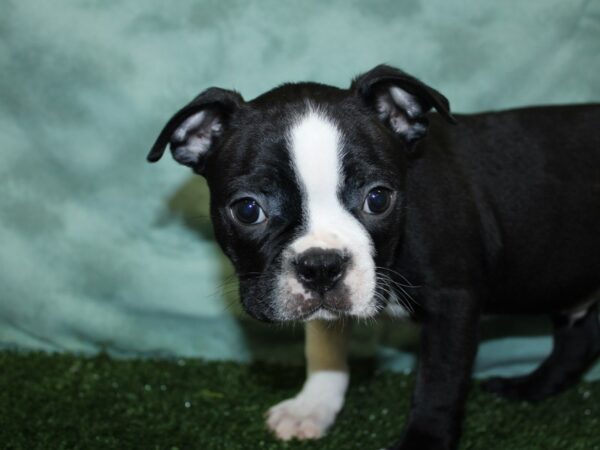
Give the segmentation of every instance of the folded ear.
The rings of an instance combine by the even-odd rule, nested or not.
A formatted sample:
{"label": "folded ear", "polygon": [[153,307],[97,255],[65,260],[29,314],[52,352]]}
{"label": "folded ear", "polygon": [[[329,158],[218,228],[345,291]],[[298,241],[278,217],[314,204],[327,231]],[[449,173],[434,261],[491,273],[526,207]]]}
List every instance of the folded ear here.
{"label": "folded ear", "polygon": [[352,83],[351,88],[366,104],[376,112],[380,120],[386,124],[391,130],[404,138],[408,144],[412,144],[425,135],[428,125],[427,112],[434,108],[450,123],[456,123],[455,119],[451,114],[448,100],[440,93],[412,76],[398,69],[384,65],[379,65],[370,71],[355,78]]}
{"label": "folded ear", "polygon": [[170,143],[170,149],[174,159],[180,163],[193,168],[199,174],[203,173],[205,159],[213,147],[217,138],[221,135],[228,124],[231,116],[244,102],[243,98],[236,92],[213,87],[208,89],[200,94],[187,105],[178,111],[166,124],[157,139],[147,157],[148,162],[156,162],[161,158],[165,150],[166,145]]}

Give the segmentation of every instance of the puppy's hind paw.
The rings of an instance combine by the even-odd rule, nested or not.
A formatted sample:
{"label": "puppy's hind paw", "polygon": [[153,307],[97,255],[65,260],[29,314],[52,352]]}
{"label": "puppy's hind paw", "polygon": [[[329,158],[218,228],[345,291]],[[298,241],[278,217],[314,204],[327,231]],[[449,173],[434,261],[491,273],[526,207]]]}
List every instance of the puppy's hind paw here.
{"label": "puppy's hind paw", "polygon": [[481,383],[482,390],[502,397],[509,400],[520,400],[534,402],[540,401],[550,396],[554,393],[551,388],[536,380],[526,377],[516,377],[512,378],[502,377],[493,377]]}

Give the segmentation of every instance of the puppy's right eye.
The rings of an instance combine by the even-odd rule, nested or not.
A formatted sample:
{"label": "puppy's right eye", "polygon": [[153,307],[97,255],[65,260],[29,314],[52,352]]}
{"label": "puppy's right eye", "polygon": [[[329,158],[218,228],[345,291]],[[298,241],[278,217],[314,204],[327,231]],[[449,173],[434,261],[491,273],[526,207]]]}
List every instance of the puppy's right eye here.
{"label": "puppy's right eye", "polygon": [[239,222],[244,225],[256,225],[264,222],[267,218],[262,208],[255,199],[248,197],[236,201],[230,206],[230,210],[233,217]]}

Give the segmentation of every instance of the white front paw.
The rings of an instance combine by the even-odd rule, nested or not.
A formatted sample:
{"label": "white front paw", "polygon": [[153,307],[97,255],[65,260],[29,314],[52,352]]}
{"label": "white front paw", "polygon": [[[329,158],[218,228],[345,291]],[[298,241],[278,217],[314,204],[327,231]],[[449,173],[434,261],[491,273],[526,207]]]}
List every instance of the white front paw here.
{"label": "white front paw", "polygon": [[288,440],[293,438],[302,439],[316,439],[322,437],[333,423],[343,404],[344,396],[348,383],[348,375],[344,372],[316,372],[310,376],[301,392],[295,397],[282,402],[274,406],[267,411],[267,425],[279,439]]}
{"label": "white front paw", "polygon": [[337,411],[333,409],[327,404],[316,402],[301,395],[296,397],[282,402],[270,408],[267,414],[267,425],[275,434],[279,439],[288,440],[293,438],[302,439],[316,439],[322,437],[330,426],[333,424]]}

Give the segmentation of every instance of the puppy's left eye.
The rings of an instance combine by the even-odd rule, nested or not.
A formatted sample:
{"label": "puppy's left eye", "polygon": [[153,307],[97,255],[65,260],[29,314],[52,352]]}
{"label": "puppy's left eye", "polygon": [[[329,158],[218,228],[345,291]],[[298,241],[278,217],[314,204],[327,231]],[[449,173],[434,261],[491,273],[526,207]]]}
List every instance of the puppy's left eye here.
{"label": "puppy's left eye", "polygon": [[266,216],[262,208],[255,199],[248,197],[235,201],[230,207],[231,213],[236,220],[244,225],[256,225],[266,221]]}
{"label": "puppy's left eye", "polygon": [[367,213],[372,215],[376,215],[381,214],[388,210],[392,202],[392,191],[384,187],[377,187],[371,190],[370,190],[365,199],[363,205],[363,211]]}

